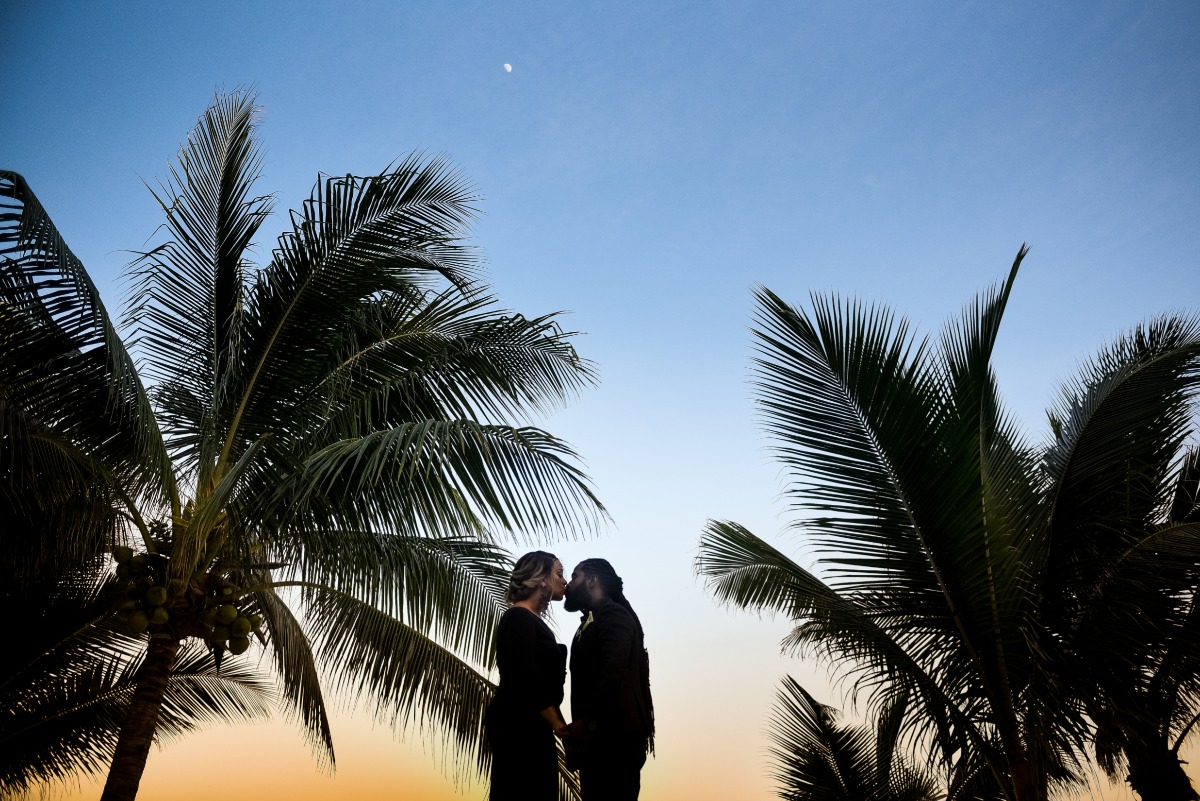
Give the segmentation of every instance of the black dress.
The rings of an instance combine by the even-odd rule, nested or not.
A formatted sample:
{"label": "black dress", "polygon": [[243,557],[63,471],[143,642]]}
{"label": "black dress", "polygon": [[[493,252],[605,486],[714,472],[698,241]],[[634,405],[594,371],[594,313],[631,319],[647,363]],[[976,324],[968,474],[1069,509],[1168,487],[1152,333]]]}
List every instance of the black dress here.
{"label": "black dress", "polygon": [[558,707],[563,700],[566,671],[566,647],[556,642],[553,633],[542,619],[525,608],[514,606],[505,612],[500,621],[497,633],[497,661],[500,677],[498,688],[487,715],[486,728],[493,755],[490,798],[495,801],[521,798],[530,801],[556,801],[558,777],[557,749],[552,727],[539,713],[547,707]]}

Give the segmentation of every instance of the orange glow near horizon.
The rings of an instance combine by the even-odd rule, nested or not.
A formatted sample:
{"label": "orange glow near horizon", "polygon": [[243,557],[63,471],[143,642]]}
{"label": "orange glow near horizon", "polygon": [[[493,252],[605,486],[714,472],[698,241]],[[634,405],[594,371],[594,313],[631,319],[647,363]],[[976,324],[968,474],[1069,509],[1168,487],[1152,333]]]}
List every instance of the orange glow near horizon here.
{"label": "orange glow near horizon", "polygon": [[[287,798],[296,801],[333,801],[347,798],[398,801],[485,801],[487,789],[479,783],[456,784],[450,773],[439,770],[442,755],[431,744],[414,735],[401,742],[384,727],[374,725],[364,716],[337,715],[332,720],[339,763],[334,775],[321,771],[294,725],[277,719],[228,727],[212,727],[152,750],[139,793],[143,801],[213,801],[259,801],[265,798]],[[643,773],[643,798],[647,801],[719,801],[775,798],[766,759],[766,737],[755,748],[714,740],[711,729],[700,733],[692,720],[691,739],[677,739],[648,764]],[[1135,797],[1127,788],[1109,785],[1075,795],[1076,801],[1134,801]],[[101,794],[103,777],[54,796],[62,801],[95,801]],[[759,764],[733,764],[715,773],[712,766],[725,760],[730,751],[759,753]],[[1200,762],[1200,749],[1192,748],[1186,756]]]}

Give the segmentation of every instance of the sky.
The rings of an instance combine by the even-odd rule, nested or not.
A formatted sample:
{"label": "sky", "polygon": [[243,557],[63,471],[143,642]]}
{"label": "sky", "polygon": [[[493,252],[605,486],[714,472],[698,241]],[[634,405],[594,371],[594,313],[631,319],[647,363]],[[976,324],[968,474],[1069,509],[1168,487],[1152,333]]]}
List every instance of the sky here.
{"label": "sky", "polygon": [[[749,380],[751,290],[760,284],[799,305],[815,290],[886,302],[929,333],[1007,271],[1022,242],[1031,245],[1002,326],[995,363],[1005,401],[1035,441],[1047,435],[1044,410],[1082,359],[1140,320],[1171,310],[1200,308],[1200,4],[1186,0],[1151,2],[645,2],[562,0],[462,2],[41,2],[0,2],[1,166],[23,173],[115,313],[123,302],[122,270],[162,219],[149,191],[216,92],[249,86],[258,91],[266,156],[260,190],[276,193],[276,214],[258,239],[261,259],[320,174],[374,174],[412,151],[446,155],[478,189],[481,215],[472,231],[502,304],[529,316],[560,310],[581,354],[596,363],[601,382],[541,425],[574,445],[613,521],[596,537],[545,542],[568,566],[593,555],[611,560],[646,626],[659,728],[658,753],[644,771],[644,798],[667,801],[772,798],[765,730],[777,681],[790,672],[826,703],[844,704],[824,664],[779,653],[788,623],[719,608],[693,573],[698,540],[707,519],[735,520],[811,565],[782,494],[785,480],[756,417]],[[372,726],[369,715],[343,710],[333,722],[338,772],[324,775],[287,721],[214,728],[152,752],[141,797],[235,801],[286,793],[293,798],[480,799],[482,785],[454,783],[429,740]],[[99,786],[85,783],[66,797],[98,799]],[[568,641],[575,622],[560,610],[557,631]],[[1097,787],[1095,797],[1128,798]]]}

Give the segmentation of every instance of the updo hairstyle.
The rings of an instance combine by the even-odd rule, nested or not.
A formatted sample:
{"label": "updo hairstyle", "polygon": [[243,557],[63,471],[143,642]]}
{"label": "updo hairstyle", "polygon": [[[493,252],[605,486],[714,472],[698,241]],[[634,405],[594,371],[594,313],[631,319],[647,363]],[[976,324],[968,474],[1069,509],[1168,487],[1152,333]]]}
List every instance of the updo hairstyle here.
{"label": "updo hairstyle", "polygon": [[[510,605],[523,601],[545,589],[542,585],[551,574],[555,562],[559,561],[555,555],[544,551],[534,551],[525,554],[518,559],[509,582],[506,599]],[[546,589],[545,599],[541,599],[544,606],[549,600],[549,593]]]}

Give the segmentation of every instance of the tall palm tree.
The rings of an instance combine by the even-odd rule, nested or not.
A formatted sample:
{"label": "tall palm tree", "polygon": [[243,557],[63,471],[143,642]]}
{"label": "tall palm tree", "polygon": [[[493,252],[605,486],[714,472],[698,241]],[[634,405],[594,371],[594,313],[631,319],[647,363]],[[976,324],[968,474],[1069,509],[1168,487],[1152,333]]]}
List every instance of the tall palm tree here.
{"label": "tall palm tree", "polygon": [[[478,670],[487,665],[506,578],[507,556],[493,532],[579,531],[604,514],[566,444],[521,420],[562,403],[593,378],[552,315],[532,319],[499,310],[480,282],[475,256],[460,240],[473,212],[471,192],[443,161],[411,157],[375,177],[322,177],[261,269],[246,258],[272,201],[253,192],[261,160],[251,95],[219,96],[198,123],[157,194],[166,216],[162,243],[137,258],[126,320],[139,361],[129,359],[82,267],[57,237],[18,240],[5,255],[4,278],[16,288],[0,309],[19,331],[79,324],[95,344],[63,343],[64,364],[33,347],[5,352],[5,403],[68,443],[51,457],[91,469],[58,494],[72,498],[80,486],[95,487],[97,511],[68,540],[86,540],[85,557],[113,544],[124,623],[141,650],[103,798],[134,798],[152,739],[162,732],[166,694],[185,654],[200,644],[222,672],[249,647],[264,647],[279,682],[282,702],[293,710],[317,753],[332,764],[334,753],[324,702],[323,674],[340,691],[359,694],[386,721],[441,731],[468,761],[486,762],[481,717],[493,687]],[[87,364],[110,410],[55,411],[73,405],[71,359]],[[28,472],[11,472],[12,497],[26,494]],[[30,393],[44,404],[28,412]],[[31,450],[43,440],[21,437]]]}
{"label": "tall palm tree", "polygon": [[837,724],[838,711],[817,701],[789,675],[779,690],[771,723],[772,755],[780,788],[778,795],[786,801],[940,801],[945,798],[933,776],[917,766],[908,764],[898,749],[904,710],[903,699],[883,710],[874,726],[846,726]]}
{"label": "tall palm tree", "polygon": [[[111,625],[114,591],[107,553],[118,530],[119,487],[141,492],[169,469],[148,402],[137,381],[133,363],[114,330],[96,290],[25,181],[17,174],[0,170],[0,471],[0,600],[10,626],[5,655],[0,668],[0,792],[19,795],[38,783],[101,769],[110,757],[130,694],[137,655],[130,647],[132,640]],[[210,660],[197,660],[194,653],[181,662],[165,691],[168,702],[162,725],[163,733],[185,730],[207,716],[252,714],[262,708],[263,687],[239,668],[216,675]]]}
{"label": "tall palm tree", "polygon": [[[819,578],[737,524],[712,522],[703,536],[697,567],[719,599],[748,608],[782,611],[797,623],[785,644],[811,650],[831,660],[878,704],[908,696],[912,731],[935,745],[947,763],[974,759],[989,772],[1006,799],[1043,799],[1057,783],[1071,780],[1089,726],[1077,671],[1080,659],[1062,642],[1092,603],[1097,565],[1088,565],[1089,537],[1063,540],[1061,495],[1074,486],[1082,501],[1105,447],[1153,438],[1168,463],[1178,455],[1178,429],[1160,440],[1152,422],[1167,407],[1187,419],[1185,401],[1195,389],[1200,330],[1193,318],[1160,319],[1124,338],[1098,362],[1108,367],[1108,392],[1094,392],[1096,375],[1085,375],[1060,441],[1041,449],[1029,446],[1002,408],[990,360],[999,326],[1025,248],[1021,250],[1005,282],[981,296],[934,341],[918,338],[886,308],[814,296],[811,316],[764,289],[757,292],[759,357],[756,361],[758,399],[781,459],[796,479],[789,490],[795,508],[812,515],[803,524],[825,574]],[[1140,556],[1180,560],[1145,541]],[[1109,405],[1095,401],[1123,386],[1120,400]],[[1191,548],[1186,532],[1176,531],[1177,551]],[[1133,638],[1136,624],[1126,619],[1121,632]]]}

